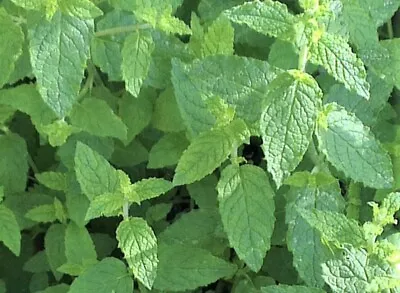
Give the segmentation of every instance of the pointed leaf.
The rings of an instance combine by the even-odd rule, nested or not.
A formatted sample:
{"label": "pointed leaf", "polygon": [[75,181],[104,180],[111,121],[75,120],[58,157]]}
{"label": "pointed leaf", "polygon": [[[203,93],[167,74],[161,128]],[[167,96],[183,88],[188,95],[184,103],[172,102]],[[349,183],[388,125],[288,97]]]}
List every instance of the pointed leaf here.
{"label": "pointed leaf", "polygon": [[78,142],[76,146],[75,157],[75,170],[77,179],[84,194],[91,200],[96,196],[106,193],[112,193],[117,190],[119,179],[116,170],[110,165],[106,159],[86,145],[80,142]]}
{"label": "pointed leaf", "polygon": [[97,256],[94,245],[89,233],[85,227],[80,227],[76,224],[74,222],[70,222],[66,228],[65,237],[65,252],[67,260],[67,263],[72,264],[84,265],[87,262],[96,262]]}
{"label": "pointed leaf", "polygon": [[319,121],[316,132],[319,144],[319,148],[326,156],[330,163],[347,176],[358,182],[362,182],[367,186],[374,188],[390,188],[393,182],[393,177],[392,164],[389,156],[379,142],[373,135],[369,129],[363,125],[361,121],[353,115],[349,114],[344,108],[334,103],[325,106],[325,111],[320,113]]}
{"label": "pointed leaf", "polygon": [[207,285],[216,281],[221,278],[230,276],[236,272],[237,268],[236,266],[222,259],[216,257],[206,250],[197,248],[179,245],[163,245],[159,250],[159,257],[160,261],[154,286],[156,289],[164,291],[180,291],[193,290],[199,287]]}
{"label": "pointed leaf", "polygon": [[234,120],[232,123],[224,127],[217,128],[203,133],[194,139],[182,156],[178,163],[173,181],[174,185],[178,185],[189,184],[201,179],[212,172],[226,160],[233,148],[235,149],[249,138],[250,134],[245,124],[240,120]]}
{"label": "pointed leaf", "polygon": [[3,205],[0,205],[0,240],[17,256],[19,256],[21,248],[21,238],[20,229],[14,214],[12,211]]}
{"label": "pointed leaf", "polygon": [[232,165],[223,170],[217,187],[219,203],[219,208],[223,224],[229,240],[230,244],[234,248],[240,259],[244,260],[251,270],[256,272],[260,270],[265,256],[271,245],[271,238],[274,227],[275,219],[274,213],[275,209],[274,196],[274,192],[269,183],[269,179],[265,172],[260,168],[250,165],[238,166]]}
{"label": "pointed leaf", "polygon": [[91,201],[84,220],[89,220],[103,216],[109,217],[117,215],[122,212],[122,207],[124,203],[124,198],[122,194],[116,193],[107,193],[97,196]]}
{"label": "pointed leaf", "polygon": [[146,221],[140,218],[130,218],[120,223],[116,232],[118,243],[119,241],[118,247],[122,250],[130,268],[133,272],[136,278],[151,291],[155,279],[158,264],[157,249],[157,240],[152,230],[148,225]]}
{"label": "pointed leaf", "polygon": [[167,192],[171,189],[173,188],[173,186],[172,182],[165,180],[161,178],[147,178],[133,184],[132,187],[132,191],[136,193],[141,201],[157,197]]}
{"label": "pointed leaf", "polygon": [[126,88],[133,96],[137,97],[139,93],[144,80],[147,76],[149,69],[152,51],[154,50],[154,43],[150,32],[146,30],[138,30],[127,37],[122,48],[122,75],[126,84]]}
{"label": "pointed leaf", "polygon": [[302,159],[310,143],[315,127],[316,119],[322,93],[318,85],[312,77],[306,74],[296,70],[291,70],[278,76],[269,86],[266,105],[261,117],[260,127],[262,135],[263,143],[262,147],[268,163],[267,167],[278,187],[282,185],[284,179],[295,169]]}
{"label": "pointed leaf", "polygon": [[111,293],[109,292],[118,293],[122,293],[133,292],[133,281],[126,268],[123,262],[115,258],[105,258],[100,262],[85,271],[77,278],[73,282],[68,293]]}
{"label": "pointed leaf", "polygon": [[47,230],[44,241],[45,250],[47,257],[48,262],[53,273],[56,279],[61,280],[62,274],[56,270],[62,265],[67,262],[65,254],[65,233],[66,229],[64,225],[60,224],[54,224]]}
{"label": "pointed leaf", "polygon": [[312,43],[310,50],[310,60],[314,63],[323,66],[327,71],[331,75],[338,81],[344,84],[346,88],[357,93],[359,95],[369,100],[370,95],[369,90],[370,86],[366,80],[366,71],[362,62],[352,51],[345,39],[337,35],[332,35],[328,33],[324,33],[318,41]]}

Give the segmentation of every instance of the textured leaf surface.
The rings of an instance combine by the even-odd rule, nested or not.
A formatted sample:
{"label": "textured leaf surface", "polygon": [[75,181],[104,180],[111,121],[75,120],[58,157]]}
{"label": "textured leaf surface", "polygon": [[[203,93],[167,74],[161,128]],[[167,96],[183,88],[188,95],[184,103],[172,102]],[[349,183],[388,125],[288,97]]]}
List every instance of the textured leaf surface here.
{"label": "textured leaf surface", "polygon": [[199,248],[177,245],[164,245],[159,248],[159,258],[160,260],[157,272],[157,277],[154,284],[154,287],[159,290],[168,291],[179,291],[192,290],[211,283],[221,278],[229,276],[235,273],[238,268],[234,265],[214,256],[209,252]]}
{"label": "textured leaf surface", "polygon": [[202,57],[214,55],[233,55],[234,30],[228,19],[222,17],[219,18],[210,25],[204,37],[204,41],[201,49],[202,53]]}
{"label": "textured leaf surface", "polygon": [[88,220],[96,218],[103,216],[113,216],[117,215],[122,211],[122,207],[124,203],[124,198],[122,194],[116,193],[117,194],[111,193],[106,193],[101,195],[97,196],[91,201],[88,209],[86,215],[85,219]]}
{"label": "textured leaf surface", "polygon": [[154,50],[154,44],[150,32],[146,31],[137,31],[128,36],[125,41],[122,50],[122,75],[125,81],[126,88],[133,96],[138,97],[143,82],[147,75],[149,69],[152,51]]}
{"label": "textured leaf surface", "polygon": [[85,227],[80,227],[76,224],[74,222],[70,222],[66,228],[65,237],[65,253],[67,260],[68,264],[74,264],[83,265],[89,261],[96,261],[97,257],[94,245],[89,233]]}
{"label": "textured leaf surface", "polygon": [[93,19],[102,15],[103,13],[101,9],[100,9],[93,3],[89,0],[62,0],[59,2],[60,10],[69,15],[74,16],[81,19]]}
{"label": "textured leaf surface", "polygon": [[224,127],[214,129],[203,133],[194,139],[182,156],[178,163],[173,181],[175,185],[189,184],[201,179],[215,170],[222,162],[226,160],[231,151],[249,138],[250,134],[245,124],[240,120],[234,120],[232,123]]}
{"label": "textured leaf surface", "polygon": [[133,292],[133,281],[126,268],[123,262],[115,258],[104,258],[102,261],[86,270],[77,278],[73,282],[68,293],[111,293],[109,292],[120,293]]}
{"label": "textured leaf surface", "polygon": [[398,9],[400,6],[400,1],[398,0],[386,0],[378,1],[372,0],[368,0],[364,2],[368,3],[367,4],[369,13],[370,13],[372,18],[375,22],[377,27],[382,25],[390,19]]}
{"label": "textured leaf surface", "polygon": [[131,218],[120,223],[116,232],[119,247],[122,250],[130,268],[133,272],[135,277],[149,289],[152,288],[156,275],[158,263],[157,250],[157,240],[152,230],[148,225],[146,221],[140,218]]}
{"label": "textured leaf surface", "polygon": [[338,81],[344,84],[346,88],[357,93],[361,96],[369,100],[369,85],[366,79],[366,72],[362,61],[356,57],[356,55],[352,52],[350,47],[344,39],[338,36],[326,33],[316,42],[314,42],[310,48],[310,54],[311,62],[315,63],[324,67],[330,75],[331,75]]}
{"label": "textured leaf surface", "polygon": [[78,141],[76,148],[75,155],[75,170],[78,181],[84,194],[88,196],[88,198],[92,200],[96,196],[106,193],[111,193],[116,191],[119,181],[116,170],[110,165],[106,159],[86,145]]}
{"label": "textured leaf surface", "polygon": [[373,188],[390,188],[393,182],[392,164],[390,158],[379,142],[375,138],[368,128],[363,125],[361,121],[354,116],[348,113],[341,107],[335,104],[328,104],[320,115],[319,122],[317,126],[317,135],[319,144],[319,148],[326,156],[329,161],[339,170],[354,180],[362,183]]}
{"label": "textured leaf surface", "polygon": [[366,245],[366,240],[364,235],[364,231],[358,224],[355,220],[349,219],[343,214],[335,212],[315,210],[309,211],[303,209],[299,210],[300,214],[310,225],[318,230],[324,238],[326,240],[332,242],[336,244],[349,244],[355,247],[362,247]]}
{"label": "textured leaf surface", "polygon": [[223,13],[232,21],[239,24],[245,24],[257,32],[275,37],[282,38],[290,32],[292,31],[294,23],[296,22],[295,16],[288,12],[286,5],[283,4],[277,1],[267,0],[262,2],[260,1],[249,2],[230,9]]}
{"label": "textured leaf surface", "polygon": [[71,112],[70,119],[72,125],[77,127],[96,136],[106,137],[108,136],[118,138],[122,140],[126,140],[127,134],[127,128],[120,118],[115,114],[105,101],[93,98],[85,98],[80,104],[76,104]]}
{"label": "textured leaf surface", "polygon": [[11,17],[2,7],[0,10],[0,34],[2,37],[3,41],[0,46],[0,56],[3,56],[0,60],[0,68],[2,68],[0,75],[0,88],[7,82],[15,67],[15,63],[19,57],[22,53],[22,48],[24,40],[24,35],[22,30],[20,26],[15,23]]}
{"label": "textured leaf surface", "polygon": [[286,238],[288,249],[293,253],[293,263],[300,276],[308,286],[319,287],[323,287],[324,281],[321,276],[322,272],[321,265],[323,263],[332,257],[332,253],[321,241],[319,232],[311,227],[301,216],[296,207],[308,210],[316,208],[324,211],[343,212],[345,204],[341,194],[338,182],[332,176],[329,182],[320,182],[319,178],[320,174],[312,175],[308,173],[296,173],[293,175],[304,175],[306,182],[302,182],[297,186],[291,186],[290,190],[286,195],[287,200],[286,211],[286,221],[288,224],[288,230]]}
{"label": "textured leaf surface", "polygon": [[219,208],[223,224],[230,243],[240,258],[254,271],[259,271],[263,263],[264,258],[271,245],[271,238],[274,227],[275,219],[274,213],[275,209],[274,196],[274,192],[269,183],[269,179],[264,170],[255,166],[245,165],[240,167],[232,165],[223,170],[217,187],[219,203]]}
{"label": "textured leaf surface", "polygon": [[132,191],[133,191],[138,195],[140,200],[142,201],[160,196],[160,195],[165,193],[171,189],[173,188],[173,184],[169,181],[161,178],[147,178],[137,182],[132,185]]}
{"label": "textured leaf surface", "polygon": [[67,181],[66,174],[59,172],[47,171],[49,172],[44,172],[37,174],[35,174],[35,176],[39,182],[40,183],[51,189],[55,190],[62,191],[66,190],[67,186]]}
{"label": "textured leaf surface", "polygon": [[80,85],[84,75],[84,66],[89,56],[89,52],[90,36],[93,31],[93,21],[86,21],[57,12],[49,22],[44,18],[40,19],[36,24],[30,27],[29,32],[31,61],[33,72],[37,79],[38,87],[40,93],[43,99],[50,108],[61,118],[65,117],[72,108],[76,100]]}
{"label": "textured leaf surface", "polygon": [[302,159],[308,147],[315,128],[316,119],[322,93],[318,85],[310,76],[295,70],[291,70],[278,76],[269,86],[266,105],[261,117],[260,128],[262,134],[263,142],[262,146],[268,163],[267,167],[278,187],[282,185],[283,180],[295,169]]}
{"label": "textured leaf surface", "polygon": [[178,163],[179,159],[184,151],[189,145],[189,142],[186,137],[184,133],[169,133],[164,136],[156,143],[153,146],[149,153],[149,161],[147,167],[150,168],[161,168],[174,165]]}
{"label": "textured leaf surface", "polygon": [[17,222],[15,216],[12,211],[3,205],[0,205],[0,223],[1,221],[0,230],[0,241],[2,241],[15,255],[19,256],[21,248],[21,238],[20,229]]}
{"label": "textured leaf surface", "polygon": [[25,217],[31,220],[38,222],[46,223],[47,222],[53,222],[57,220],[54,204],[49,204],[47,205],[41,205],[33,208],[26,213]]}
{"label": "textured leaf surface", "polygon": [[228,104],[234,108],[238,118],[242,118],[246,122],[253,124],[258,123],[262,108],[262,102],[264,99],[268,83],[276,77],[277,71],[264,61],[249,58],[234,56],[210,56],[186,66],[178,61],[173,59],[172,80],[179,108],[188,130],[194,135],[211,128],[215,122],[216,118],[209,111],[206,104],[208,99],[218,96]]}

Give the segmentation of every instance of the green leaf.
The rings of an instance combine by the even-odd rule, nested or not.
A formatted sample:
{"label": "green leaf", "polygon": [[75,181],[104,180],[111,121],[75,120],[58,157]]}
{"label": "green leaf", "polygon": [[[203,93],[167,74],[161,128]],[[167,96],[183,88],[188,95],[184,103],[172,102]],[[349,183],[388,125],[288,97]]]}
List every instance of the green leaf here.
{"label": "green leaf", "polygon": [[[201,0],[198,6],[198,11],[201,17],[201,18],[204,22],[208,22],[213,20],[217,18],[223,11],[243,3],[243,0],[228,0],[224,1],[214,0]],[[192,29],[193,31],[193,27],[191,25]]]}
{"label": "green leaf", "polygon": [[81,19],[92,19],[100,16],[104,14],[103,13],[102,10],[98,8],[95,4],[88,0],[61,0],[58,4],[61,11],[71,16],[74,16]]}
{"label": "green leaf", "polygon": [[253,2],[249,2],[225,11],[224,14],[232,21],[239,24],[244,24],[248,26],[252,29],[260,33],[284,39],[294,33],[294,25],[297,21],[295,16],[288,12],[286,5],[277,1],[267,0],[262,2],[258,1]]}
{"label": "green leaf", "polygon": [[18,225],[17,221],[13,212],[4,205],[0,205],[0,223],[1,221],[0,230],[0,239],[16,256],[20,256],[21,246],[21,236],[20,229]]}
{"label": "green leaf", "polygon": [[275,209],[274,196],[274,192],[269,183],[269,179],[264,170],[255,166],[249,165],[238,166],[232,165],[224,169],[217,187],[218,192],[219,208],[223,224],[230,243],[238,255],[238,257],[244,261],[250,269],[256,272],[260,270],[265,256],[271,245],[271,238],[274,228],[275,218],[274,213]]}
{"label": "green leaf", "polygon": [[128,128],[127,139],[124,143],[129,143],[150,123],[153,110],[153,106],[150,94],[142,91],[142,92],[137,99],[126,93],[120,100],[119,105],[119,115],[124,123]]}
{"label": "green leaf", "polygon": [[333,103],[325,106],[325,111],[320,113],[319,121],[316,132],[319,144],[319,148],[326,156],[329,162],[347,176],[358,182],[362,182],[365,185],[374,188],[391,188],[393,181],[393,177],[392,164],[389,156],[367,127],[353,115],[347,113],[345,109]]}
{"label": "green leaf", "polygon": [[302,159],[307,150],[313,134],[317,117],[317,112],[320,106],[320,100],[322,96],[322,92],[313,78],[310,76],[297,70],[291,70],[280,75],[270,84],[265,107],[261,117],[260,128],[262,134],[263,144],[262,146],[268,163],[267,167],[278,187],[282,185],[284,179],[295,169]]}
{"label": "green leaf", "polygon": [[81,103],[75,105],[70,115],[71,126],[72,125],[94,135],[102,137],[113,137],[118,138],[121,140],[126,140],[127,136],[127,127],[122,121],[112,110],[105,101],[93,98],[85,98]]}
{"label": "green leaf", "polygon": [[158,263],[157,250],[157,240],[152,230],[148,225],[146,221],[140,218],[130,218],[120,223],[116,232],[118,243],[119,241],[118,247],[122,250],[130,268],[138,280],[149,289],[152,289],[156,275]]}
{"label": "green leaf", "polygon": [[205,132],[195,138],[183,154],[178,163],[173,181],[174,185],[178,185],[189,184],[201,179],[212,172],[225,161],[233,148],[236,152],[236,148],[250,137],[249,131],[243,121],[239,120],[234,120],[231,124]]}
{"label": "green leaf", "polygon": [[106,193],[112,193],[116,191],[119,183],[118,175],[115,169],[110,165],[106,159],[86,145],[80,142],[78,142],[76,146],[75,157],[75,170],[78,181],[83,192],[90,200],[99,195]]}
{"label": "green leaf", "polygon": [[119,167],[129,167],[134,166],[147,161],[149,156],[148,151],[139,140],[134,140],[125,147],[121,142],[116,142],[113,154],[111,158],[111,163]]}
{"label": "green leaf", "polygon": [[217,208],[217,199],[218,195],[216,189],[217,183],[218,185],[218,180],[216,176],[212,174],[206,177],[201,180],[186,186],[191,198],[195,200],[196,204],[198,205],[200,209],[213,209]]}
{"label": "green leaf", "polygon": [[324,293],[325,291],[321,289],[302,286],[295,285],[297,286],[281,285],[275,285],[271,286],[263,287],[261,290],[262,293]]}
{"label": "green leaf", "polygon": [[[110,81],[122,81],[122,70],[121,72],[122,57],[121,50],[125,39],[128,33],[124,33],[122,34],[118,34],[111,37],[93,37],[91,45],[91,52],[93,63],[101,69],[105,73],[107,73]],[[127,26],[135,24],[136,21],[133,15],[124,11],[118,10],[113,10],[107,13],[96,24],[97,33],[98,32],[120,26]]]}
{"label": "green leaf", "polygon": [[53,273],[56,279],[60,280],[62,276],[57,270],[60,266],[67,262],[65,254],[65,241],[66,227],[61,224],[54,224],[47,230],[44,241],[45,250],[47,257],[48,262]]}
{"label": "green leaf", "polygon": [[314,228],[318,230],[322,236],[323,239],[333,243],[340,247],[344,244],[349,244],[355,247],[363,247],[367,245],[363,230],[355,220],[347,218],[344,214],[335,212],[316,210],[317,209],[312,210],[298,209],[299,214]]}
{"label": "green leaf", "polygon": [[167,132],[179,132],[184,130],[185,128],[178,106],[172,87],[168,87],[166,90],[161,93],[156,101],[155,100],[154,111],[152,117],[152,126],[162,131]]}
{"label": "green leaf", "polygon": [[189,145],[189,142],[186,137],[185,133],[170,133],[165,135],[157,142],[153,146],[149,153],[149,158],[147,167],[153,169],[161,168],[165,167],[172,166],[178,163],[179,159],[184,151]]}
{"label": "green leaf", "polygon": [[43,250],[44,251],[40,251],[35,254],[24,264],[23,269],[25,271],[33,273],[39,273],[46,272],[50,271],[50,268],[45,251]]}
{"label": "green leaf", "polygon": [[[293,264],[300,276],[308,286],[319,287],[323,287],[324,281],[321,276],[322,272],[320,265],[333,256],[331,251],[326,247],[320,238],[319,232],[315,229],[305,220],[301,216],[296,207],[308,210],[317,209],[322,211],[343,212],[345,205],[337,180],[332,177],[324,178],[326,175],[322,173],[312,174],[305,172],[298,172],[289,177],[287,181],[291,180],[292,186],[285,196],[287,200],[285,220],[288,225],[288,229],[286,237],[288,248],[293,253]],[[296,176],[298,180],[300,176],[305,180],[294,182]]]}
{"label": "green leaf", "polygon": [[132,184],[131,189],[131,191],[137,194],[141,202],[142,201],[154,198],[159,196],[167,192],[171,189],[173,188],[173,184],[169,181],[165,180],[161,178],[147,178]]}
{"label": "green leaf", "polygon": [[55,114],[43,100],[40,95],[35,86],[29,85],[21,85],[16,87],[8,89],[0,90],[0,104],[7,105],[28,115],[29,115],[32,121],[36,126],[41,125],[46,125],[52,123],[56,118]]}
{"label": "green leaf", "polygon": [[70,222],[66,228],[65,237],[65,253],[68,264],[74,264],[83,265],[89,262],[96,262],[97,256],[94,245],[89,233],[85,227],[80,227],[76,224],[74,222]]}
{"label": "green leaf", "polygon": [[13,72],[15,67],[15,63],[22,53],[22,48],[24,41],[24,34],[20,26],[14,22],[11,16],[2,8],[0,10],[0,34],[4,40],[0,46],[0,56],[3,56],[0,60],[0,68],[2,68],[0,75],[0,87],[2,87],[8,80]]}
{"label": "green leaf", "polygon": [[65,191],[67,188],[67,178],[65,173],[49,171],[48,172],[44,172],[36,174],[35,175],[36,179],[42,184],[47,187],[51,189],[61,191]]}
{"label": "green leaf", "polygon": [[120,293],[133,292],[133,281],[126,268],[123,262],[115,258],[106,258],[85,271],[77,278],[73,282],[68,293],[111,293],[109,292]]}
{"label": "green leaf", "polygon": [[77,98],[81,82],[84,76],[84,67],[89,55],[89,51],[90,37],[93,31],[93,21],[86,21],[57,12],[50,21],[44,18],[29,26],[30,52],[33,72],[37,79],[38,89],[45,103],[56,113],[59,118],[65,117],[72,108]]}
{"label": "green leaf", "polygon": [[0,151],[2,159],[0,162],[0,185],[4,187],[4,192],[6,193],[20,192],[25,190],[26,186],[27,179],[28,173],[28,162],[27,164],[28,155],[27,146],[25,140],[18,135],[10,133],[9,135],[0,135]]}
{"label": "green leaf", "polygon": [[230,23],[228,19],[224,17],[221,17],[216,20],[209,26],[207,31],[204,36],[204,42],[201,49],[202,54],[200,55],[203,57],[215,55],[233,55],[234,30]]}
{"label": "green leaf", "polygon": [[200,210],[194,210],[183,215],[171,225],[166,228],[163,232],[158,235],[160,243],[171,245],[176,244],[187,246],[192,246],[206,249],[212,247],[216,240],[216,232],[220,225],[222,224],[217,209],[204,211]]}
{"label": "green leaf", "polygon": [[88,209],[86,215],[85,220],[89,220],[103,216],[109,217],[117,215],[122,212],[122,207],[124,203],[124,198],[122,194],[118,193],[107,193],[97,196],[91,201]]}
{"label": "green leaf", "polygon": [[233,275],[238,268],[232,264],[214,256],[209,252],[199,248],[177,245],[164,245],[159,247],[159,264],[157,272],[157,277],[154,283],[154,288],[164,291],[178,291],[193,290],[199,287],[207,285],[216,281],[221,278]]}
{"label": "green leaf", "polygon": [[38,132],[42,132],[48,136],[48,138],[50,145],[56,147],[56,146],[60,146],[64,144],[68,138],[76,129],[63,120],[57,120],[51,124],[38,127]]}
{"label": "green leaf", "polygon": [[376,27],[382,26],[385,22],[389,21],[398,9],[400,5],[400,1],[398,0],[386,0],[378,1],[372,0],[368,0],[366,1],[365,1],[368,8],[368,10],[372,18],[375,22],[376,23]]}
{"label": "green leaf", "polygon": [[328,33],[324,33],[318,41],[312,43],[310,50],[310,60],[314,63],[323,66],[327,71],[331,75],[338,81],[344,84],[346,88],[357,93],[359,95],[367,99],[370,97],[369,89],[369,85],[366,79],[366,72],[362,61],[352,52],[350,47],[344,39],[337,35],[332,35]]}
{"label": "green leaf", "polygon": [[40,205],[36,207],[33,208],[26,213],[25,217],[36,222],[46,223],[47,222],[55,222],[57,219],[55,211],[55,208],[53,204],[49,204],[45,205]]}
{"label": "green leaf", "polygon": [[235,109],[236,117],[241,118],[246,122],[252,125],[258,124],[262,109],[262,104],[265,98],[268,83],[274,79],[279,71],[271,66],[266,62],[250,58],[235,56],[210,56],[201,60],[194,61],[191,65],[185,65],[177,60],[173,59],[172,79],[179,108],[183,119],[191,135],[194,136],[202,132],[210,129],[214,124],[216,119],[209,111],[206,102],[209,99],[218,96],[230,106]]}
{"label": "green leaf", "polygon": [[126,88],[133,96],[137,97],[139,93],[144,80],[147,76],[149,69],[152,51],[154,50],[154,43],[150,32],[145,30],[141,31],[138,31],[131,34],[125,40],[122,50],[122,75],[124,79]]}

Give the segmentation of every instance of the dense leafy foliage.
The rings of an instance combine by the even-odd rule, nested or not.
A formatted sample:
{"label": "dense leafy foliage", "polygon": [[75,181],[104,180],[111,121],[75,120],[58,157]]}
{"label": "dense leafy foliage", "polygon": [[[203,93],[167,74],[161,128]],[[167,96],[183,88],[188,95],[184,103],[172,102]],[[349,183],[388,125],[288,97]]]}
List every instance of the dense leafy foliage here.
{"label": "dense leafy foliage", "polygon": [[147,293],[151,292],[316,293],[400,292],[400,230],[397,223],[400,204],[400,0],[140,0],[0,0],[0,293]]}

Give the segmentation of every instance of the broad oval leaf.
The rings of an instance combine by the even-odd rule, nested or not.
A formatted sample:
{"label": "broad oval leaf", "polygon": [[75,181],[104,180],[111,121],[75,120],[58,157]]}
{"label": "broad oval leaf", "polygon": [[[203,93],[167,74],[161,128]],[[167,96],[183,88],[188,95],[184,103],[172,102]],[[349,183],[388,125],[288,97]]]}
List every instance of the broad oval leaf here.
{"label": "broad oval leaf", "polygon": [[235,265],[212,255],[209,251],[198,248],[180,245],[161,245],[159,251],[159,257],[160,261],[154,286],[156,289],[164,291],[180,291],[193,290],[199,287],[207,285],[216,281],[221,278],[233,275],[237,269]]}
{"label": "broad oval leaf", "polygon": [[349,177],[358,182],[362,182],[367,186],[378,189],[383,188],[390,188],[393,183],[393,175],[391,159],[385,150],[367,127],[365,127],[359,119],[352,114],[348,113],[344,108],[334,103],[325,105],[325,110],[320,113],[319,120],[316,131],[319,144],[319,148],[326,156],[329,162],[335,167]]}
{"label": "broad oval leaf", "polygon": [[68,293],[111,293],[109,292],[118,293],[122,293],[133,292],[133,281],[127,270],[125,264],[121,261],[115,258],[106,258],[85,271],[77,278],[73,282]]}
{"label": "broad oval leaf", "polygon": [[280,75],[270,84],[267,94],[266,106],[261,117],[260,128],[263,141],[262,147],[268,163],[267,167],[278,187],[282,185],[284,179],[295,169],[302,159],[310,143],[315,126],[318,110],[321,102],[322,92],[314,79],[310,76],[297,70],[291,70]]}
{"label": "broad oval leaf", "polygon": [[238,166],[232,165],[223,170],[217,188],[218,192],[219,208],[224,228],[228,236],[230,244],[234,248],[240,259],[244,260],[251,270],[256,272],[260,270],[265,256],[271,245],[271,239],[274,228],[275,218],[274,213],[275,209],[274,196],[274,192],[269,183],[269,179],[264,170],[258,167],[250,165]]}
{"label": "broad oval leaf", "polygon": [[57,12],[56,12],[49,22],[44,16],[33,25],[29,27],[30,51],[33,72],[37,79],[38,89],[45,103],[56,113],[59,118],[65,117],[72,108],[77,98],[81,83],[84,76],[84,67],[89,55],[90,38],[94,29],[93,20],[83,20]]}
{"label": "broad oval leaf", "polygon": [[151,290],[155,279],[158,265],[157,248],[157,240],[154,233],[145,220],[141,218],[135,218],[133,217],[120,223],[116,232],[118,243],[118,247],[122,250],[130,268],[133,272],[136,278],[144,285]]}

